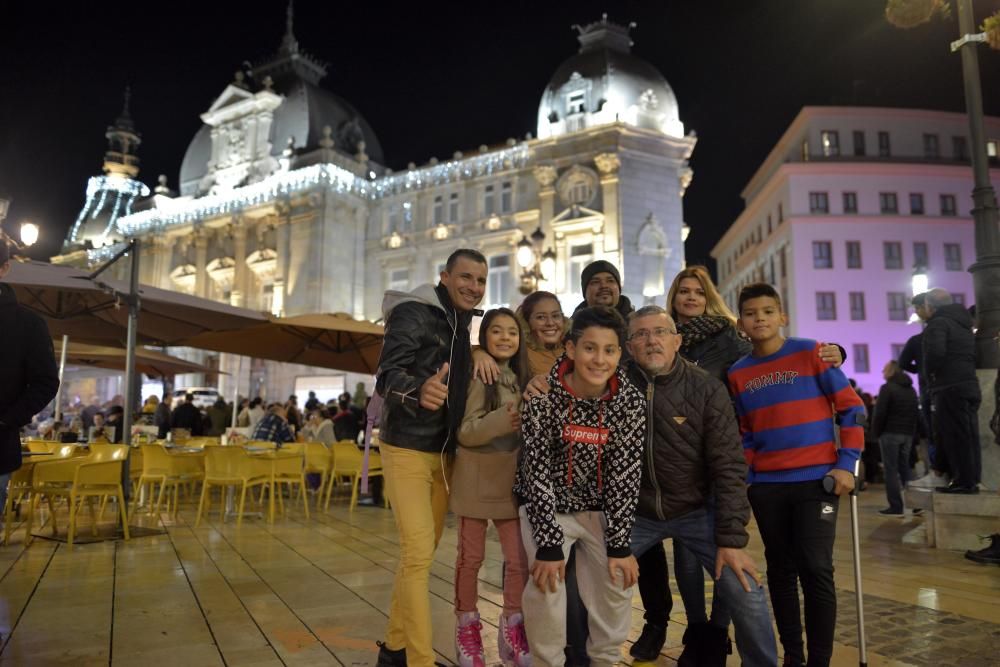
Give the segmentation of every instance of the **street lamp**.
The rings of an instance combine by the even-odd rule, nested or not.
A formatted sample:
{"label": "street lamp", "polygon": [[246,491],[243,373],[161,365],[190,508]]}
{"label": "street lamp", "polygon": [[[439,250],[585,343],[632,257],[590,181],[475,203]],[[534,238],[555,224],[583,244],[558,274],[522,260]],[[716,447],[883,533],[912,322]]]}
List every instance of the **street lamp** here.
{"label": "street lamp", "polygon": [[551,247],[543,252],[545,234],[539,226],[530,236],[523,236],[521,240],[517,245],[516,260],[522,270],[520,290],[521,294],[529,294],[537,290],[539,281],[549,280],[555,274],[556,253]]}
{"label": "street lamp", "polygon": [[912,296],[924,293],[928,291],[929,283],[928,275],[924,266],[917,264],[914,268],[911,279],[911,286]]}
{"label": "street lamp", "polygon": [[21,223],[20,230],[20,236],[22,244],[27,247],[34,245],[37,241],[39,236],[39,229],[38,225],[28,221]]}

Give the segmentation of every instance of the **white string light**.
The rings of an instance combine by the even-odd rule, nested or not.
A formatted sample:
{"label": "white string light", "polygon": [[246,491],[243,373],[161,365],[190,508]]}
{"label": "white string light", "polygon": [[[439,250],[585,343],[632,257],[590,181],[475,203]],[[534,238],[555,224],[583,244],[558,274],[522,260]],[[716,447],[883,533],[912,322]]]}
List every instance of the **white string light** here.
{"label": "white string light", "polygon": [[147,197],[150,193],[148,187],[141,182],[130,179],[118,177],[98,176],[88,179],[85,204],[74,224],[69,236],[69,243],[75,243],[79,241],[78,236],[79,231],[87,217],[96,218],[104,207],[109,192],[115,192],[117,196],[114,209],[111,213],[112,222],[117,219],[122,211],[122,198],[124,197],[124,211],[126,215],[131,212],[133,203],[137,197]]}

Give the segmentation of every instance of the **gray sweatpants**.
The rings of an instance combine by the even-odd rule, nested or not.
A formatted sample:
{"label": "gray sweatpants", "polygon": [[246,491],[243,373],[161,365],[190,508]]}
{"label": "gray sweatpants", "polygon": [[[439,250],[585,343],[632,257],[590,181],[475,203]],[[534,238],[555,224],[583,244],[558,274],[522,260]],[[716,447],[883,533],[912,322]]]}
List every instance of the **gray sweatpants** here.
{"label": "gray sweatpants", "polygon": [[[564,534],[563,554],[566,559],[573,544],[577,543],[575,566],[581,599],[588,612],[589,636],[586,647],[593,667],[608,667],[622,659],[621,648],[627,637],[631,622],[632,588],[622,590],[620,573],[613,582],[609,574],[604,534],[606,523],[603,511],[554,515]],[[566,628],[566,590],[561,581],[555,593],[541,591],[529,578],[522,599],[525,628],[535,667],[561,667],[565,664]],[[529,570],[534,566],[536,549],[530,524],[523,506],[520,510],[522,536],[528,559]]]}

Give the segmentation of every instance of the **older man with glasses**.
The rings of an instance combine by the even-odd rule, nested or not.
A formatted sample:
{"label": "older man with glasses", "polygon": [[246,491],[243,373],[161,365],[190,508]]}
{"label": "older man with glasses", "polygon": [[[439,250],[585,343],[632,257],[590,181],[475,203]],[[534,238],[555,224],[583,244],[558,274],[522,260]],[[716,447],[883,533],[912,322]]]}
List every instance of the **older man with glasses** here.
{"label": "older man with glasses", "polygon": [[[743,550],[749,539],[746,529],[750,514],[745,481],[747,472],[735,415],[729,394],[723,384],[677,354],[682,341],[668,312],[657,306],[645,306],[630,316],[628,375],[647,398],[647,430],[638,514],[632,533],[631,549],[637,557],[666,537],[679,541],[697,556],[716,581],[716,592],[730,611],[735,628],[737,646],[744,666],[777,665],[777,652],[765,594],[754,560]],[[724,648],[718,656],[701,656],[701,665],[726,664]]]}

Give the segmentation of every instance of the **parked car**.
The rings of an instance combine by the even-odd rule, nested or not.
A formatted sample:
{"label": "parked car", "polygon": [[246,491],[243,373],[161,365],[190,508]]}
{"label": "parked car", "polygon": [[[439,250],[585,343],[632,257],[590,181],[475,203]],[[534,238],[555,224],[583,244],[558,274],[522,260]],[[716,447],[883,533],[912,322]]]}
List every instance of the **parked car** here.
{"label": "parked car", "polygon": [[203,408],[207,408],[214,404],[221,396],[220,392],[216,388],[202,387],[192,387],[190,388],[176,389],[174,393],[174,407],[183,402],[187,393],[193,394],[194,398],[193,402],[196,407]]}

